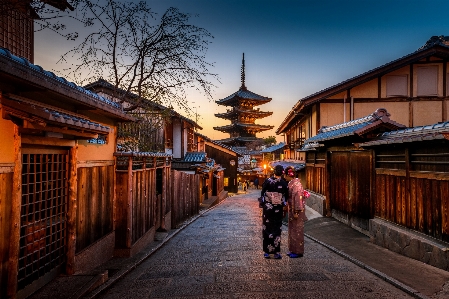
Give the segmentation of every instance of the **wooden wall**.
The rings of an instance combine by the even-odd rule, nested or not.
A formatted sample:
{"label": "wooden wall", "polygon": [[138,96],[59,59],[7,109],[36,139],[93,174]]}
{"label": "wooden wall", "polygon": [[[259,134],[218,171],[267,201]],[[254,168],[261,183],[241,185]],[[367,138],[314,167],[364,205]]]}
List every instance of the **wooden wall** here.
{"label": "wooden wall", "polygon": [[374,203],[375,207],[375,216],[385,219],[444,241],[449,242],[449,144],[445,141],[440,141],[418,146],[414,144],[405,145],[394,147],[381,147],[376,150],[376,170]]}
{"label": "wooden wall", "polygon": [[76,232],[76,253],[82,250],[100,239],[109,233],[113,231],[113,211],[114,189],[114,165],[105,166],[83,167],[77,169],[78,182],[77,180],[77,199],[76,222],[77,227]]}
{"label": "wooden wall", "polygon": [[[208,157],[214,159],[216,163],[221,165],[225,169],[223,175],[228,178],[228,186],[224,187],[224,189],[230,192],[237,193],[238,191],[237,175],[238,159],[237,154],[233,155],[220,150],[208,145],[205,146],[205,151]],[[235,161],[235,165],[233,167],[230,163],[230,159]]]}
{"label": "wooden wall", "polygon": [[306,167],[305,171],[306,179],[306,183],[307,189],[319,194],[326,195],[326,191],[327,183],[326,185],[327,180],[326,175],[326,152],[320,152],[310,151],[306,153]]}
{"label": "wooden wall", "polygon": [[336,209],[345,213],[367,219],[372,218],[373,213],[371,205],[371,188],[372,172],[371,151],[332,151],[330,155],[330,196],[329,200],[331,209]]}
{"label": "wooden wall", "polygon": [[115,207],[116,223],[115,230],[116,234],[115,245],[116,249],[129,249],[148,232],[152,229],[165,229],[165,215],[170,212],[171,207],[170,181],[170,163],[166,161],[165,157],[158,158],[154,157],[126,156],[128,157],[117,157],[116,184],[116,203]]}
{"label": "wooden wall", "polygon": [[183,222],[194,215],[198,214],[200,200],[199,196],[200,192],[199,190],[201,175],[189,174],[182,172],[173,170],[171,173],[171,187],[172,193],[171,197],[172,199],[171,208],[172,212],[171,216],[172,222],[172,227],[175,228],[179,226]]}
{"label": "wooden wall", "polygon": [[117,171],[116,176],[117,183],[116,224],[116,248],[130,248],[135,242],[155,225],[156,197],[156,192],[155,169],[136,170],[133,172],[130,180],[127,171]]}
{"label": "wooden wall", "polygon": [[13,179],[13,172],[2,173],[0,166],[0,237],[0,298],[6,297],[7,284],[8,280],[8,267],[10,236],[10,229],[11,221],[10,216],[11,212],[10,209],[12,201]]}

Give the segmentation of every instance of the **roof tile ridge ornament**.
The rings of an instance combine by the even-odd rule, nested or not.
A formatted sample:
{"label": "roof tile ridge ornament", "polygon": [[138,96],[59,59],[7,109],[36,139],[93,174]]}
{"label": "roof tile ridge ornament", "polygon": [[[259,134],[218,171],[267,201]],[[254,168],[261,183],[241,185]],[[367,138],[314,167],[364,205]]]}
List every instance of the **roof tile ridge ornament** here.
{"label": "roof tile ridge ornament", "polygon": [[430,48],[436,45],[447,46],[445,47],[449,46],[449,36],[439,35],[441,36],[432,36],[423,46],[418,49],[418,51],[421,50],[428,48]]}
{"label": "roof tile ridge ornament", "polygon": [[244,52],[242,58],[241,75],[241,84],[242,84],[240,88],[240,90],[247,90],[247,87],[245,85],[245,63]]}

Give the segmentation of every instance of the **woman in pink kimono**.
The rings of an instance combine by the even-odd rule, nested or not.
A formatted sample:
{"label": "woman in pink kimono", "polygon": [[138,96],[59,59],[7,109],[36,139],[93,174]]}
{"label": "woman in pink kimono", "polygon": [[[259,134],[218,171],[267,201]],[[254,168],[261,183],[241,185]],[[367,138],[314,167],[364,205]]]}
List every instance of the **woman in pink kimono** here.
{"label": "woman in pink kimono", "polygon": [[290,166],[285,169],[285,178],[288,182],[288,190],[289,194],[288,199],[288,245],[289,253],[286,254],[291,258],[295,258],[302,257],[304,253],[304,221],[306,220],[305,211],[305,198],[309,196],[308,192],[304,190],[299,178],[296,177],[296,173],[293,167]]}

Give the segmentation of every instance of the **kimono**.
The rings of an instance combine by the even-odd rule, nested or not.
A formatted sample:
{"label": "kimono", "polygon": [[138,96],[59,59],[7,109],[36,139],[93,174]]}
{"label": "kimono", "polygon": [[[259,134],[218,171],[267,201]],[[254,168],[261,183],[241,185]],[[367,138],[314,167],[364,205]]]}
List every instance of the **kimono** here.
{"label": "kimono", "polygon": [[289,252],[300,255],[304,255],[304,221],[306,220],[305,211],[305,197],[309,194],[304,191],[303,187],[298,178],[293,178],[288,184],[288,246]]}
{"label": "kimono", "polygon": [[[280,252],[282,226],[283,212],[283,208],[286,204],[286,198],[288,194],[287,182],[282,178],[270,177],[263,184],[261,194],[263,198],[262,205],[262,225],[263,247],[263,252],[270,254],[275,254]],[[268,192],[275,192],[281,194],[277,194],[281,200],[271,200],[267,193]]]}

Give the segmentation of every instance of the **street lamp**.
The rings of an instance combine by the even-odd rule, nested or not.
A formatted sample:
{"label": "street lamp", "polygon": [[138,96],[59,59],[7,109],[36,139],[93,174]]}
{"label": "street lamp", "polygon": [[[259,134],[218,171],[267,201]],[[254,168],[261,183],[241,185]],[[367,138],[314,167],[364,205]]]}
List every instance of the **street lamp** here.
{"label": "street lamp", "polygon": [[263,165],[264,171],[264,175],[266,175],[266,171],[267,165],[265,164]]}

